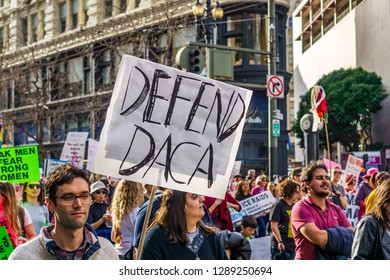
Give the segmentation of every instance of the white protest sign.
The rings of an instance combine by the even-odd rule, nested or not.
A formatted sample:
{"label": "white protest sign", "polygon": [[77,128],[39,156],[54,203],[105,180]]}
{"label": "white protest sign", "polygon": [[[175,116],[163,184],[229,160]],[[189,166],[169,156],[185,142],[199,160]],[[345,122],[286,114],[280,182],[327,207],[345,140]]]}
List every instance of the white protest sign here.
{"label": "white protest sign", "polygon": [[261,213],[271,208],[275,201],[275,198],[270,191],[267,190],[256,195],[250,197],[246,199],[239,201],[242,207],[242,211],[238,212],[231,208],[229,209],[233,224],[236,224],[241,221],[243,216],[253,215],[255,217]]}
{"label": "white protest sign", "polygon": [[346,193],[346,195],[348,203],[347,207],[344,211],[349,221],[351,224],[354,228],[358,221],[358,211],[359,207],[353,203],[356,194],[354,193]]}
{"label": "white protest sign", "polygon": [[233,177],[236,175],[240,174],[241,165],[241,161],[235,161],[233,167],[231,174],[232,178]]}
{"label": "white protest sign", "polygon": [[224,198],[242,133],[245,117],[250,101],[251,91],[194,74],[130,56],[124,55],[121,63],[99,143],[99,148],[92,167],[93,172],[126,179],[219,198]]}
{"label": "white protest sign", "polygon": [[59,166],[64,164],[68,161],[66,161],[55,159],[45,159],[44,170],[44,177],[46,177],[52,172]]}
{"label": "white protest sign", "polygon": [[271,258],[271,236],[266,236],[264,237],[252,239],[249,240],[250,244],[252,250],[250,259],[253,260],[270,260]]}
{"label": "white protest sign", "polygon": [[91,138],[89,138],[88,141],[88,155],[87,160],[88,158],[86,169],[90,171],[91,169],[92,164],[94,160],[95,155],[98,149],[99,142],[98,141]]}
{"label": "white protest sign", "polygon": [[80,168],[83,168],[83,164],[85,149],[85,143],[87,139],[88,136],[88,132],[68,132],[65,144],[64,144],[60,159],[66,161],[71,162],[76,166]]}
{"label": "white protest sign", "polygon": [[350,155],[349,154],[348,158],[344,174],[340,181],[340,184],[344,186],[346,185],[345,183],[345,179],[348,174],[352,174],[358,179],[360,175],[360,171],[363,165],[363,160],[360,158]]}

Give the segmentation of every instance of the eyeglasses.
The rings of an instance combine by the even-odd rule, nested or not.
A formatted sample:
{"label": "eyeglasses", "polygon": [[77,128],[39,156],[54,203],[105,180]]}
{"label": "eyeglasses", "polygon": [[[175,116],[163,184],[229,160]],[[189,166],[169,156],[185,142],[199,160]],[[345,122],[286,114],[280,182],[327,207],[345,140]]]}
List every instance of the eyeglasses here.
{"label": "eyeglasses", "polygon": [[42,185],[40,184],[28,184],[27,186],[31,189],[33,189],[35,186],[37,189],[41,189],[42,187]]}
{"label": "eyeglasses", "polygon": [[94,193],[99,194],[103,194],[101,193],[106,194],[107,194],[107,191],[97,191]]}
{"label": "eyeglasses", "polygon": [[336,174],[341,175],[343,173],[340,171],[334,171],[333,174]]}
{"label": "eyeglasses", "polygon": [[81,203],[86,205],[91,203],[92,199],[90,194],[88,193],[90,192],[84,192],[86,193],[82,193],[79,195],[78,196],[72,193],[67,193],[60,196],[53,196],[56,198],[62,199],[65,205],[71,205],[74,203],[75,199],[80,198],[81,202]]}

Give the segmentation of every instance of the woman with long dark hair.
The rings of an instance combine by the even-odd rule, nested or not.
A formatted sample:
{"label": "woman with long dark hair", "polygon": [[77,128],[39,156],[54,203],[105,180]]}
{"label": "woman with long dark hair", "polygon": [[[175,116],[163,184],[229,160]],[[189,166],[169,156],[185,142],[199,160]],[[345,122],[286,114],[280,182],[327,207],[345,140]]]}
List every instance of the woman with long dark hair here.
{"label": "woman with long dark hair", "polygon": [[205,213],[203,206],[205,198],[201,195],[173,190],[165,190],[162,199],[162,204],[156,215],[155,219],[149,228],[146,236],[141,259],[146,260],[154,259],[157,260],[194,260],[198,259],[211,260],[222,260],[227,259],[225,251],[213,228],[202,223],[201,219]]}

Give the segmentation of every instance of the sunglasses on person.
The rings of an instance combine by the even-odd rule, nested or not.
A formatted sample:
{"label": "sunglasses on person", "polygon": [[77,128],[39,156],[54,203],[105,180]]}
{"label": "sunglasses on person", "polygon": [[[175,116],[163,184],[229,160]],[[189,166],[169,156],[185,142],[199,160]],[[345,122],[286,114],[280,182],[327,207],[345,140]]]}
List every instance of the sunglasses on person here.
{"label": "sunglasses on person", "polygon": [[340,171],[334,171],[333,174],[334,174],[337,175],[335,174],[341,175],[343,173]]}
{"label": "sunglasses on person", "polygon": [[31,189],[38,188],[36,189],[41,189],[42,187],[42,185],[40,184],[28,184],[27,187],[29,187]]}
{"label": "sunglasses on person", "polygon": [[107,194],[107,191],[97,191],[94,193],[99,194],[103,194],[101,193],[106,194]]}

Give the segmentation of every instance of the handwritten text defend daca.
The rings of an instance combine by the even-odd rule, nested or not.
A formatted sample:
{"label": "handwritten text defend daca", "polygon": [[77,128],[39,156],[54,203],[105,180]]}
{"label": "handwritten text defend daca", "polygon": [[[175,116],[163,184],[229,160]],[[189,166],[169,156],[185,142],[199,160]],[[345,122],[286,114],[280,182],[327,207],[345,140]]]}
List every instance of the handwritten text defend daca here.
{"label": "handwritten text defend daca", "polygon": [[[174,79],[163,70],[155,69],[152,82],[141,68],[134,66],[133,70],[138,71],[143,78],[143,88],[134,99],[134,87],[131,83],[131,74],[128,79],[125,96],[121,105],[120,115],[125,117],[130,115],[144,105],[142,123],[148,123],[167,128],[172,124],[174,111],[177,106],[183,107],[183,102],[188,102],[189,108],[188,114],[179,118],[185,118],[184,126],[180,128],[191,133],[195,133],[203,136],[211,116],[215,115],[215,134],[214,145],[222,142],[234,134],[245,116],[246,108],[243,96],[239,93],[231,89],[230,93],[223,92],[214,84],[183,75],[176,75],[168,100],[166,87],[160,88],[159,84],[165,80]],[[136,128],[133,136],[119,170],[119,174],[128,176],[137,172],[143,167],[147,167],[143,178],[153,165],[163,166],[165,181],[169,177],[179,184],[189,184],[196,173],[200,171],[202,177],[207,178],[209,189],[214,181],[214,156],[215,150],[211,141],[206,145],[185,140],[173,146],[172,132],[166,139],[160,147],[156,147],[155,137],[161,137],[139,125],[133,124]],[[204,147],[198,154],[199,158],[194,169],[188,172],[186,181],[180,181],[173,177],[172,163],[187,155],[179,155],[184,146],[189,145],[191,149]],[[143,137],[149,140],[149,149],[145,157],[136,164],[128,168],[123,168],[128,156],[132,154],[132,149],[140,149],[134,145],[136,137]],[[204,123],[201,127],[197,122],[196,129],[193,124],[199,111],[207,112],[207,117],[203,119]],[[193,99],[188,97],[188,86],[182,86],[187,81],[192,81],[198,88],[191,87],[190,91],[196,93]],[[165,119],[154,119],[153,114],[156,109],[160,111],[165,109]],[[210,90],[214,93],[211,104],[202,103],[206,93],[210,95]],[[223,102],[222,94],[229,95],[228,102]],[[167,102],[163,108],[158,106],[162,102]],[[132,102],[128,100],[130,91],[132,96]],[[199,116],[196,121],[199,122]]]}

